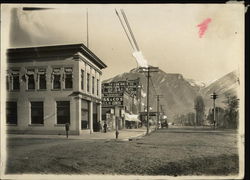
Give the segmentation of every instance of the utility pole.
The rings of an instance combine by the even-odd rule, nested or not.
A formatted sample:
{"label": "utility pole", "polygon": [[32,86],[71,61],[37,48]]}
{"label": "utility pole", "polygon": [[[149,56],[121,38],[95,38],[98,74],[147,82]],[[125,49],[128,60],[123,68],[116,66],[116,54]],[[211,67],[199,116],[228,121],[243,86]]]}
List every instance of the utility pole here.
{"label": "utility pole", "polygon": [[141,92],[142,86],[141,88],[142,85],[140,83],[139,87],[139,91],[138,96],[139,100],[138,107],[140,113],[141,111]]}
{"label": "utility pole", "polygon": [[157,99],[157,127],[159,130],[159,121],[160,123],[159,116],[160,112],[159,111],[159,105],[160,97],[164,97],[161,95],[156,95]]}
{"label": "utility pole", "polygon": [[132,114],[134,114],[133,110],[134,102],[134,94],[132,95],[132,99],[131,110]]}
{"label": "utility pole", "polygon": [[197,118],[197,114],[196,107],[193,109],[195,109],[194,118],[194,126],[196,129]]}
{"label": "utility pole", "polygon": [[149,133],[149,89],[150,73],[153,72],[158,72],[159,68],[157,67],[143,67],[139,68],[140,71],[138,72],[142,73],[147,72],[147,136]]}
{"label": "utility pole", "polygon": [[214,91],[212,95],[211,94],[211,99],[213,99],[213,103],[214,115],[214,128],[215,130],[216,118],[216,112],[215,101],[218,96]]}

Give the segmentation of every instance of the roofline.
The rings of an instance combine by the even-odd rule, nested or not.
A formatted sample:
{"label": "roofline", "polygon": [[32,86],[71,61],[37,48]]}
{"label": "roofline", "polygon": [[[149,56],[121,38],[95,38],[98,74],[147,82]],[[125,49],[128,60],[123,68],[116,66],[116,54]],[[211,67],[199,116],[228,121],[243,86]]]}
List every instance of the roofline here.
{"label": "roofline", "polygon": [[12,48],[8,49],[8,53],[7,51],[8,57],[10,59],[17,59],[21,57],[19,55],[17,58],[13,57],[11,57],[12,54],[19,53],[23,53],[36,52],[36,54],[39,58],[39,52],[48,52],[62,50],[75,50],[78,52],[79,52],[85,56],[86,56],[95,64],[102,69],[107,67],[107,65],[99,58],[88,48],[83,44],[81,43],[77,44],[73,44],[59,45],[41,46],[32,47],[18,48]]}

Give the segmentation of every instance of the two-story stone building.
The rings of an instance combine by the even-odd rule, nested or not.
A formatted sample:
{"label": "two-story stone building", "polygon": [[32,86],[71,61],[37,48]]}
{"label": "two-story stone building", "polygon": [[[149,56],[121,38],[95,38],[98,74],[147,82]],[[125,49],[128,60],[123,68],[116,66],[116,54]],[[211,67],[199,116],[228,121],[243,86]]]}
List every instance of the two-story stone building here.
{"label": "two-story stone building", "polygon": [[101,119],[101,83],[102,69],[107,67],[95,54],[82,44],[71,44],[69,45],[63,45],[21,48],[9,49],[7,53],[7,63],[8,67],[6,81],[7,90],[6,107],[6,120],[8,132],[17,133],[57,134],[64,134],[65,130],[65,123],[70,123],[70,134],[80,134],[99,130]]}

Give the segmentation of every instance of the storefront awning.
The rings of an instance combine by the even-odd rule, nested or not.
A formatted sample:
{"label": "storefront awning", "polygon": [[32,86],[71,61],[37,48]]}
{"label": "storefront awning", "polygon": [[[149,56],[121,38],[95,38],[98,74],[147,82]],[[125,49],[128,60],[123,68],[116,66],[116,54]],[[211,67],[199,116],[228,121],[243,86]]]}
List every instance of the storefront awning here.
{"label": "storefront awning", "polygon": [[125,120],[128,121],[141,122],[138,117],[140,116],[133,114],[125,113]]}

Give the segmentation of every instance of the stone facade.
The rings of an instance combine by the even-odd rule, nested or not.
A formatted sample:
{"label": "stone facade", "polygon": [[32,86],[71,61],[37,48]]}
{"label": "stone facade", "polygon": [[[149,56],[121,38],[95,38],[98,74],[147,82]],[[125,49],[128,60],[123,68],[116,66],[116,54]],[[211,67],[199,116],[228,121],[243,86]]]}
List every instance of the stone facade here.
{"label": "stone facade", "polygon": [[55,134],[65,134],[65,123],[70,123],[70,134],[92,133],[94,131],[98,131],[101,120],[101,83],[102,69],[107,67],[103,62],[86,47],[82,44],[74,44],[72,45],[64,45],[24,48],[9,49],[7,53],[8,60],[7,63],[8,66],[6,80],[7,81],[6,116],[7,128],[8,132],[17,133]]}

